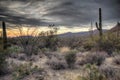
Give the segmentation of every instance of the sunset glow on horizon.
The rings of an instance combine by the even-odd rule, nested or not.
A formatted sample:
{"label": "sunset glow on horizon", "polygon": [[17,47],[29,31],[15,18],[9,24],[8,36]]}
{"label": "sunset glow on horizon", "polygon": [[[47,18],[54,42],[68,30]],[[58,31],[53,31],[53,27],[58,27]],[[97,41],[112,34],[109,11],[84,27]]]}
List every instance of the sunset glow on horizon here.
{"label": "sunset glow on horizon", "polygon": [[[50,30],[48,27],[42,27],[38,28],[32,27],[22,27],[21,29],[22,33],[20,33],[20,29],[19,28],[17,29],[18,28],[13,29],[15,28],[7,29],[7,36],[9,37],[13,37],[25,35],[33,35],[32,32],[35,31],[34,35],[35,33],[38,34],[36,33],[46,32]],[[70,32],[74,33],[77,32],[89,31],[89,28],[85,27],[87,28],[82,28],[78,27],[68,28],[63,26],[61,27],[60,27],[57,33],[57,34],[61,34],[65,33]],[[2,32],[1,28],[0,31],[1,32]]]}

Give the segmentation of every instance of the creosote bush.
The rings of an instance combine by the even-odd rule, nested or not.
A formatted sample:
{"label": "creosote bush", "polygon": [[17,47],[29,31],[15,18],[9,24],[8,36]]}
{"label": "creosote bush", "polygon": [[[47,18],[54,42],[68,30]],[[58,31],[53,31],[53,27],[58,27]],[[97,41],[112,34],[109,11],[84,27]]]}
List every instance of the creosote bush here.
{"label": "creosote bush", "polygon": [[83,47],[86,51],[92,50],[93,47],[94,49],[95,43],[92,41],[86,40],[88,41],[84,42]]}
{"label": "creosote bush", "polygon": [[46,63],[50,66],[51,69],[56,70],[62,70],[67,68],[67,66],[66,62],[62,60],[58,60],[54,59],[55,60],[51,60]]}
{"label": "creosote bush", "polygon": [[43,40],[44,44],[44,48],[48,48],[53,51],[57,50],[58,44],[58,38],[57,34],[58,28],[54,25],[49,25],[48,28],[51,29],[45,32],[42,32],[39,34],[41,39]]}
{"label": "creosote bush", "polygon": [[7,72],[7,65],[6,58],[8,54],[7,53],[7,49],[6,51],[4,50],[0,50],[0,75],[6,74]]}
{"label": "creosote bush", "polygon": [[108,80],[120,80],[120,68],[116,68],[115,66],[109,65],[104,65],[100,67],[100,70],[102,74],[104,74],[107,79]]}
{"label": "creosote bush", "polygon": [[120,50],[120,38],[118,36],[117,38],[115,34],[107,34],[105,35],[104,36],[102,40],[100,44],[99,42],[99,49],[105,51],[110,55],[112,55],[115,50]]}
{"label": "creosote bush", "polygon": [[78,76],[78,79],[76,80],[107,80],[105,76],[100,72],[97,66],[89,64],[87,64],[84,69],[84,73],[83,76]]}
{"label": "creosote bush", "polygon": [[13,37],[14,43],[16,40],[16,45],[20,47],[21,47],[21,48],[23,52],[24,53],[28,56],[30,56],[34,54],[38,54],[39,48],[39,42],[40,40],[38,36],[37,37],[38,33],[37,28],[29,28],[31,27],[26,28],[26,31],[24,31],[24,27],[22,26],[17,26],[19,27],[15,30],[19,32],[16,34],[15,33],[13,34],[17,36],[14,38]]}
{"label": "creosote bush", "polygon": [[13,45],[7,49],[10,51],[8,52],[13,53],[20,53],[22,51],[21,47],[14,45]]}
{"label": "creosote bush", "polygon": [[113,55],[112,54],[115,48],[113,47],[113,43],[108,40],[103,40],[99,45],[99,47],[100,49],[106,51],[109,55]]}
{"label": "creosote bush", "polygon": [[120,65],[120,55],[115,55],[117,56],[114,56],[113,62],[118,65]]}
{"label": "creosote bush", "polygon": [[[13,80],[21,80],[24,79],[27,76],[35,74],[35,73],[39,73],[39,75],[41,75],[41,77],[39,77],[40,80],[44,80],[44,77],[43,75],[42,72],[44,72],[44,69],[40,68],[38,66],[34,66],[33,68],[32,63],[29,63],[29,64],[22,64],[18,66],[14,66],[15,67],[15,70],[12,75],[13,75]],[[38,78],[38,77],[37,77]]]}
{"label": "creosote bush", "polygon": [[69,68],[74,68],[76,60],[76,55],[77,51],[73,50],[69,51],[65,56],[65,59],[67,63]]}
{"label": "creosote bush", "polygon": [[107,55],[106,54],[101,52],[102,53],[90,53],[85,56],[80,62],[78,62],[79,65],[83,65],[88,63],[91,64],[95,64],[99,66],[102,64],[105,59],[105,58]]}

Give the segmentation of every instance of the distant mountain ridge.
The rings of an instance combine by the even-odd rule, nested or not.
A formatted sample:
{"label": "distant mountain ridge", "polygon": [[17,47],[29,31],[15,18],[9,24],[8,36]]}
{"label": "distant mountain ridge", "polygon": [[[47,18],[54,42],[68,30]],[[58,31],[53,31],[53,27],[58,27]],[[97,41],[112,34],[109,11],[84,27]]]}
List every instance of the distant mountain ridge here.
{"label": "distant mountain ridge", "polygon": [[118,22],[115,27],[112,28],[108,31],[112,32],[115,32],[120,31],[120,23]]}
{"label": "distant mountain ridge", "polygon": [[[64,33],[59,35],[59,37],[78,37],[87,36],[85,37],[90,36],[91,32],[90,31],[86,31],[84,32],[80,32],[74,33],[70,32]],[[99,33],[98,30],[93,30],[93,35],[95,35]],[[108,31],[104,29],[103,32],[104,32]]]}

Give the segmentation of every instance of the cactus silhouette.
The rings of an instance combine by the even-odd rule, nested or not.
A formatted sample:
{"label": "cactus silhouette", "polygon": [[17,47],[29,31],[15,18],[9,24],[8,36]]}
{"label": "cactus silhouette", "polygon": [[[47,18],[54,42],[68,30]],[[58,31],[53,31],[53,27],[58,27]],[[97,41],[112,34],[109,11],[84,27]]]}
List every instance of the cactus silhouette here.
{"label": "cactus silhouette", "polygon": [[6,26],[4,20],[2,23],[3,35],[3,49],[7,49],[7,39]]}
{"label": "cactus silhouette", "polygon": [[102,39],[102,34],[103,36],[102,29],[102,11],[100,7],[99,9],[99,25],[96,21],[96,27],[99,32],[100,39]]}

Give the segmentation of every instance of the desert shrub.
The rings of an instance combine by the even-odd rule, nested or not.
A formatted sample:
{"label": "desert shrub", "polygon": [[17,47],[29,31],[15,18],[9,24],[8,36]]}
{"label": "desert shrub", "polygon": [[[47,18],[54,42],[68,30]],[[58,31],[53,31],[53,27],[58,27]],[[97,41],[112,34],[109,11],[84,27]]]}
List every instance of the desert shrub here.
{"label": "desert shrub", "polygon": [[22,26],[20,26],[15,30],[17,31],[18,29],[18,33],[16,35],[15,33],[13,34],[17,36],[15,38],[11,38],[15,41],[13,42],[17,42],[15,44],[21,47],[23,51],[26,55],[31,56],[33,54],[38,54],[39,48],[39,42],[40,40],[38,36],[37,37],[38,33],[36,28],[34,29],[29,27],[28,29],[27,27],[25,32],[24,29]]}
{"label": "desert shrub", "polygon": [[67,63],[69,68],[74,68],[74,67],[76,60],[76,53],[78,53],[74,50],[69,51],[65,56],[65,59]]}
{"label": "desert shrub", "polygon": [[81,65],[89,63],[91,64],[95,64],[99,66],[102,64],[105,59],[105,58],[107,55],[106,54],[101,52],[102,53],[90,53],[85,56],[84,59],[83,59],[78,63]]}
{"label": "desert shrub", "polygon": [[82,75],[84,76],[79,76],[77,80],[108,80],[106,78],[99,70],[95,65],[87,64],[84,69],[84,73],[86,73]]}
{"label": "desert shrub", "polygon": [[107,66],[108,65],[103,66],[105,65],[101,66],[100,70],[102,73],[103,74],[106,76],[107,80],[120,80],[120,75],[119,77],[120,73],[120,68],[117,68],[111,65]]}
{"label": "desert shrub", "polygon": [[100,49],[106,51],[110,56],[112,54],[114,50],[113,43],[108,40],[103,40],[100,44],[99,42],[99,47]]}
{"label": "desert shrub", "polygon": [[7,51],[0,50],[0,75],[6,74],[8,70],[7,69],[7,64],[6,60],[8,53],[7,55]]}
{"label": "desert shrub", "polygon": [[58,44],[58,38],[57,34],[58,28],[54,25],[49,25],[48,28],[51,29],[46,32],[41,32],[43,33],[39,34],[42,39],[43,39],[45,49],[46,48],[48,48],[53,51],[57,50]]}
{"label": "desert shrub", "polygon": [[110,34],[106,35],[105,35],[102,40],[99,44],[99,49],[102,50],[106,51],[109,55],[112,55],[115,50],[120,50],[120,38],[119,37],[115,37],[115,35],[113,34],[108,35]]}
{"label": "desert shrub", "polygon": [[81,52],[86,52],[86,48],[85,50],[84,46],[80,46],[82,47],[78,47],[77,50]]}
{"label": "desert shrub", "polygon": [[[38,45],[39,47],[39,38],[37,37],[30,37],[26,36],[28,37],[19,37],[18,39],[19,43],[18,43],[23,50],[24,54],[25,53],[29,56],[31,56],[33,54],[38,54],[39,49]],[[21,39],[20,40],[20,38],[21,38]]]}
{"label": "desert shrub", "polygon": [[32,65],[28,66],[27,64],[22,64],[18,67],[15,67],[15,72],[13,74],[13,80],[19,80],[24,78],[25,76],[30,74],[31,66]]}
{"label": "desert shrub", "polygon": [[120,55],[115,55],[117,56],[114,56],[113,62],[118,65],[120,65]]}
{"label": "desert shrub", "polygon": [[[39,75],[43,75],[41,73],[44,72],[44,69],[40,68],[37,67],[39,66],[34,66],[33,68],[32,63],[28,63],[30,64],[22,64],[18,66],[14,66],[14,70],[15,69],[12,75],[13,75],[13,80],[21,80],[25,78],[25,77],[36,73],[40,73]],[[44,78],[42,76],[40,80],[44,80]],[[40,78],[40,77],[39,76],[39,78]]]}
{"label": "desert shrub", "polygon": [[71,49],[75,49],[79,48],[82,43],[82,39],[78,37],[73,36],[75,37],[72,36],[70,37],[59,37],[59,47],[62,47],[67,46],[71,48]]}
{"label": "desert shrub", "polygon": [[20,53],[18,52],[22,51],[21,47],[15,45],[14,47],[14,45],[8,48],[8,49],[10,53]]}
{"label": "desert shrub", "polygon": [[58,52],[63,53],[69,52],[70,50],[70,48],[65,46],[63,47],[58,48]]}
{"label": "desert shrub", "polygon": [[92,50],[90,49],[94,48],[94,42],[92,41],[85,41],[83,45],[83,48],[87,51]]}
{"label": "desert shrub", "polygon": [[2,50],[3,46],[3,41],[1,35],[0,37],[0,50]]}
{"label": "desert shrub", "polygon": [[67,65],[65,61],[58,60],[54,59],[55,60],[48,61],[47,63],[50,67],[51,69],[56,70],[60,70],[68,68],[67,67]]}

